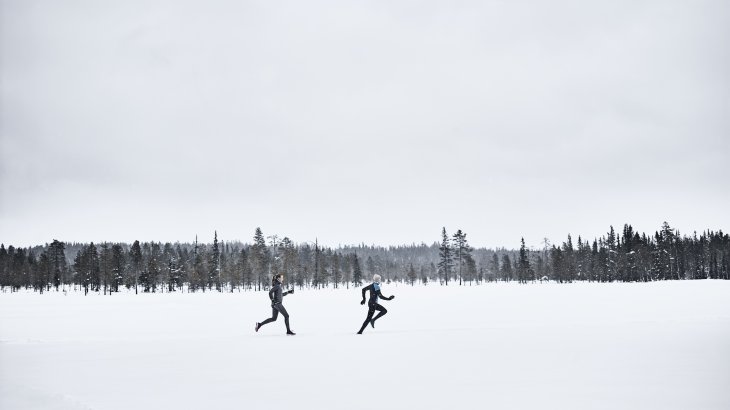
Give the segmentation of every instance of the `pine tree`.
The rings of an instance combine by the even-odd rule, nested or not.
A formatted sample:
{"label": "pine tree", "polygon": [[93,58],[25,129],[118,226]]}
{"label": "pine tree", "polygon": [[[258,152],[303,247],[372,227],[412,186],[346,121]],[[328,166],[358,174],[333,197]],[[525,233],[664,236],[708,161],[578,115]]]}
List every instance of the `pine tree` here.
{"label": "pine tree", "polygon": [[298,252],[293,242],[288,237],[284,237],[280,244],[280,272],[282,273],[293,282],[295,282],[298,265]]}
{"label": "pine tree", "polygon": [[[453,252],[455,257],[455,261],[458,265],[459,284],[461,287],[462,283],[464,261],[467,256],[471,256],[472,248],[468,244],[466,238],[466,234],[461,231],[462,230],[458,230],[453,236]],[[445,227],[444,232],[445,234]]]}
{"label": "pine tree", "polygon": [[91,290],[99,290],[99,259],[96,247],[93,242],[86,246],[82,247],[78,252],[74,262],[74,267],[84,291],[85,295]]}
{"label": "pine tree", "polygon": [[66,280],[65,275],[67,269],[67,263],[65,253],[65,244],[55,239],[54,239],[48,248],[48,255],[51,266],[53,277],[53,284],[57,291],[62,282],[65,285]]}
{"label": "pine tree", "polygon": [[491,277],[496,281],[497,281],[500,275],[500,269],[499,256],[495,251],[492,255],[492,259],[490,265]]}

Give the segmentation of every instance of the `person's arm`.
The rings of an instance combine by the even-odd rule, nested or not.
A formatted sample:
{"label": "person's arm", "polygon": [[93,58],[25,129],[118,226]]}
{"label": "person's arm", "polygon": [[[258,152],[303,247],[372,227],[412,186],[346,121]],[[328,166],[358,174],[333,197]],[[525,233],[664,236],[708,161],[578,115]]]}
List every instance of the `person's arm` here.
{"label": "person's arm", "polygon": [[362,290],[362,298],[361,305],[365,304],[366,296],[366,292],[370,285],[363,287]]}
{"label": "person's arm", "polygon": [[394,296],[386,297],[382,294],[380,290],[378,290],[378,296],[382,299],[387,300],[391,300],[395,297]]}
{"label": "person's arm", "polygon": [[274,299],[275,287],[272,287],[269,292],[269,297],[272,302],[273,302]]}
{"label": "person's arm", "polygon": [[292,294],[294,293],[294,289],[293,288],[283,293],[282,296],[286,296],[287,295]]}

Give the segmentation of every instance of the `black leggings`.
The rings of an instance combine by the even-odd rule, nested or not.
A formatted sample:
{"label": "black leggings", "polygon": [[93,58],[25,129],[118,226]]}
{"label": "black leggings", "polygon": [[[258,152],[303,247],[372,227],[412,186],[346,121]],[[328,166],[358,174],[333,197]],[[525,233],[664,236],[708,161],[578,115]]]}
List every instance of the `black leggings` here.
{"label": "black leggings", "polygon": [[[375,321],[387,313],[387,309],[379,304],[375,303],[376,304],[369,304],[368,306],[369,308],[367,317],[362,326],[359,332],[360,334],[371,321]],[[374,317],[373,316],[376,310],[379,311],[378,315]]]}
{"label": "black leggings", "polygon": [[277,303],[272,306],[272,317],[267,319],[260,323],[260,327],[268,323],[276,321],[280,312],[284,317],[287,331],[290,331],[289,322],[289,314],[281,303]]}

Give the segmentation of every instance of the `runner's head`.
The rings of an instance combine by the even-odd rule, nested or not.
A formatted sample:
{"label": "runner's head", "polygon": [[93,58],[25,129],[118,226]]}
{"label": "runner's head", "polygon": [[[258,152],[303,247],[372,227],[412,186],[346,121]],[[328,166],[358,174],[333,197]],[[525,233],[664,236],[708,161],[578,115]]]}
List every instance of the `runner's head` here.
{"label": "runner's head", "polygon": [[381,276],[377,274],[376,274],[374,275],[373,276],[373,282],[379,283],[381,280]]}

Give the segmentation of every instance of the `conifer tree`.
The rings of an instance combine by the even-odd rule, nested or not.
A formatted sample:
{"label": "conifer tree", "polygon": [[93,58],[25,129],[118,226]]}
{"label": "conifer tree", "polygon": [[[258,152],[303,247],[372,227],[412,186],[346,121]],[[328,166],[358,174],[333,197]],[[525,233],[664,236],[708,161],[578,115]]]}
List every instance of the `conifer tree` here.
{"label": "conifer tree", "polygon": [[131,248],[129,257],[130,261],[131,272],[134,278],[134,282],[135,294],[138,294],[138,289],[139,279],[142,267],[142,263],[143,259],[141,247],[139,241],[136,239]]}
{"label": "conifer tree", "polygon": [[221,267],[221,253],[219,247],[217,235],[217,231],[214,231],[214,239],[210,255],[210,259],[208,265],[209,269],[208,273],[207,282],[208,289],[211,290],[214,284],[216,286],[216,290],[221,291],[220,281]]}
{"label": "conifer tree", "polygon": [[446,232],[445,227],[442,227],[442,239],[441,244],[439,248],[439,257],[438,270],[439,276],[443,278],[446,286],[448,286],[448,282],[451,274],[453,263],[452,249],[449,237]]}
{"label": "conifer tree", "polygon": [[519,252],[518,272],[517,273],[519,283],[525,283],[529,280],[532,280],[531,275],[532,268],[531,268],[529,259],[528,258],[528,251],[525,246],[524,237],[521,240],[521,244]]}
{"label": "conifer tree", "polygon": [[491,278],[492,276],[496,282],[499,279],[500,275],[500,269],[499,256],[496,251],[492,255],[492,259],[490,264]]}
{"label": "conifer tree", "polygon": [[267,279],[269,268],[269,253],[264,236],[260,228],[258,226],[255,231],[254,239],[254,243],[251,245],[249,258],[253,272],[253,274],[257,281],[258,290],[261,290],[264,285],[268,283]]}
{"label": "conifer tree", "polygon": [[112,285],[111,290],[115,292],[119,292],[119,285],[123,283],[125,275],[126,260],[123,248],[120,244],[114,244],[112,247],[112,255],[111,259],[112,275]]}
{"label": "conifer tree", "polygon": [[358,287],[362,285],[362,270],[359,259],[356,253],[352,253],[351,256],[352,260],[353,274],[353,286]]}
{"label": "conifer tree", "polygon": [[416,272],[414,268],[412,263],[410,263],[410,266],[407,275],[409,280],[411,284],[411,286],[413,286],[417,278]]}
{"label": "conifer tree", "polygon": [[502,255],[501,277],[504,281],[508,281],[512,280],[513,276],[512,264],[508,254],[506,253]]}
{"label": "conifer tree", "polygon": [[60,285],[66,281],[65,274],[67,270],[67,264],[65,252],[65,244],[55,239],[54,239],[48,248],[48,254],[49,260],[53,274],[53,284],[57,291]]}
{"label": "conifer tree", "polygon": [[[462,230],[458,230],[453,236],[453,251],[455,263],[459,264],[458,265],[459,285],[461,286],[463,284],[462,280],[464,263],[467,256],[471,256],[472,248],[468,244],[466,238],[466,234],[461,231]],[[444,230],[445,233],[445,227]]]}
{"label": "conifer tree", "polygon": [[34,289],[38,291],[42,294],[47,287],[50,291],[50,282],[52,274],[52,269],[50,259],[48,255],[48,251],[44,250],[39,256],[37,265],[34,285]]}
{"label": "conifer tree", "polygon": [[156,292],[161,270],[161,250],[160,243],[156,242],[152,242],[149,246],[149,251],[147,261],[146,280],[144,292]]}
{"label": "conifer tree", "polygon": [[112,254],[111,249],[107,243],[100,244],[100,267],[101,277],[103,288],[103,294],[106,295],[108,289],[111,296],[112,270],[112,262],[111,264]]}

